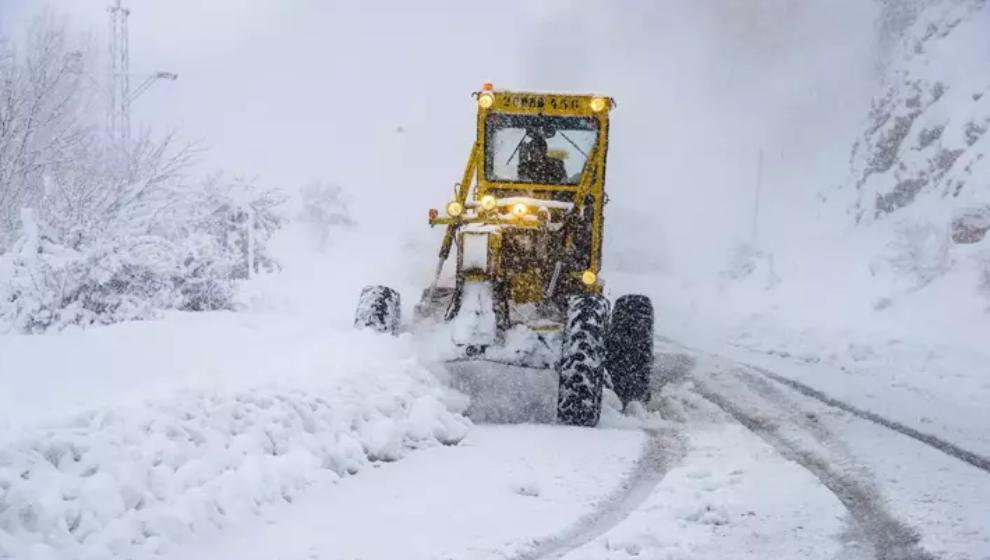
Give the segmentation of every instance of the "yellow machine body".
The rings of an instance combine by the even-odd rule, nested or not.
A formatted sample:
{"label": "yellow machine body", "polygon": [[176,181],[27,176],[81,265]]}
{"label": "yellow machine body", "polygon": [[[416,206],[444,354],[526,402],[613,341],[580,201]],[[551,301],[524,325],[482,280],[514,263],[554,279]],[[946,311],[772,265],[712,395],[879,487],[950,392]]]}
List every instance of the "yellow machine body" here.
{"label": "yellow machine body", "polygon": [[[460,182],[455,186],[455,196],[443,210],[431,210],[429,224],[447,227],[441,244],[439,272],[455,244],[459,247],[457,282],[489,280],[499,286],[498,295],[512,305],[540,304],[553,297],[561,298],[582,293],[602,293],[603,285],[600,276],[604,221],[606,167],[610,112],[616,104],[607,96],[503,91],[487,88],[473,94],[477,102],[476,136]],[[463,237],[480,233],[489,236],[484,267],[476,256],[465,266]],[[555,169],[555,181],[534,172],[524,181],[523,167],[530,169]]]}

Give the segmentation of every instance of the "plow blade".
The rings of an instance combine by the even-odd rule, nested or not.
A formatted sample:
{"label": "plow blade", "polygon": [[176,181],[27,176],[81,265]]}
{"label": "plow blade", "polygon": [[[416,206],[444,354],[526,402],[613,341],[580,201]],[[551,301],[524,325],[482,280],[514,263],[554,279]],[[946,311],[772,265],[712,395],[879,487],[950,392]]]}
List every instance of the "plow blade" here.
{"label": "plow blade", "polygon": [[480,423],[553,423],[556,418],[558,379],[554,369],[534,368],[486,360],[465,360],[447,361],[443,365],[450,377],[451,386],[471,398],[466,414],[474,421]]}

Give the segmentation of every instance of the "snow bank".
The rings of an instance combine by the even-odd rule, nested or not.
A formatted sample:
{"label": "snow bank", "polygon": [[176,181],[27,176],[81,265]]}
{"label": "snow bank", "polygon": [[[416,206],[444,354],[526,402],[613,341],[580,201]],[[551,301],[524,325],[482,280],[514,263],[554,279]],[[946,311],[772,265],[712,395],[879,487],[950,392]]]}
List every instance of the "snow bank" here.
{"label": "snow bank", "polygon": [[[16,429],[0,434],[0,558],[137,558],[156,554],[194,534],[201,535],[256,515],[273,503],[290,502],[309,487],[329,484],[379,461],[395,461],[416,448],[458,443],[471,425],[460,413],[466,404],[414,361],[409,337],[391,338],[347,331],[335,332],[330,345],[325,331],[305,331],[313,326],[256,317],[206,314],[56,337],[33,337],[18,359],[4,362],[22,368],[0,368],[0,379],[34,372],[38,387],[12,384],[27,399],[45,384],[59,394],[61,381],[93,372],[91,383],[114,390],[95,370],[118,351],[133,368],[142,363],[123,346],[139,342],[149,364],[160,360],[166,365],[132,370],[133,386],[104,402],[94,397],[92,408],[58,417],[12,417]],[[197,383],[173,368],[182,363],[172,356],[185,354],[201,375]],[[43,354],[59,354],[76,349],[75,370],[56,369],[63,362]],[[209,332],[215,333],[207,349],[193,346]],[[30,337],[5,337],[11,350]],[[133,400],[142,385],[153,399]],[[70,403],[67,398],[52,397],[49,403]],[[118,341],[106,346],[94,342],[106,338]],[[214,356],[202,361],[200,350]]]}
{"label": "snow bank", "polygon": [[273,502],[290,502],[307,487],[356,473],[371,462],[399,460],[410,448],[458,442],[467,432],[468,422],[450,412],[422,380],[396,378],[398,390],[368,394],[363,391],[319,392],[260,390],[225,394],[193,392],[141,408],[92,412],[51,428],[27,434],[0,450],[0,558],[43,558],[47,557],[100,558],[158,553],[169,544],[206,529],[225,527]]}

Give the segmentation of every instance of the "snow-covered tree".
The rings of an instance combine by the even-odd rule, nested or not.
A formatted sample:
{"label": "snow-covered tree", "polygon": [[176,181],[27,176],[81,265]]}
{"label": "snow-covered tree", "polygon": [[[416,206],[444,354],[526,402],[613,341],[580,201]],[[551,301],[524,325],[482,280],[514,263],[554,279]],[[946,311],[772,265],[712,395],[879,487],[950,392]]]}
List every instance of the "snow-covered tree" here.
{"label": "snow-covered tree", "polygon": [[342,188],[340,186],[321,181],[314,181],[303,187],[301,191],[302,201],[302,210],[298,219],[312,231],[317,249],[324,250],[328,246],[331,230],[337,227],[354,225]]}
{"label": "snow-covered tree", "polygon": [[0,250],[9,246],[22,207],[34,205],[42,193],[44,173],[53,166],[73,165],[76,150],[91,140],[93,131],[86,113],[92,102],[92,87],[86,79],[90,60],[85,49],[73,44],[62,22],[52,14],[45,14],[34,22],[20,49],[13,39],[0,37]]}
{"label": "snow-covered tree", "polygon": [[[196,204],[204,210],[189,225],[194,231],[211,235],[217,242],[217,249],[223,256],[226,275],[231,278],[244,279],[257,272],[271,272],[277,270],[278,265],[268,251],[267,240],[284,224],[285,218],[280,212],[280,207],[285,201],[285,196],[277,190],[260,187],[256,182],[239,178],[228,180],[219,174],[206,180],[200,188],[201,194]],[[249,274],[248,266],[254,266]]]}
{"label": "snow-covered tree", "polygon": [[887,245],[887,261],[895,271],[909,280],[914,288],[924,287],[948,271],[952,264],[951,247],[951,239],[946,230],[926,222],[904,222],[898,225],[895,238]]}
{"label": "snow-covered tree", "polygon": [[111,145],[91,122],[95,120],[86,89],[78,81],[88,67],[88,57],[80,50],[72,50],[64,29],[49,15],[37,22],[22,56],[9,42],[0,42],[0,319],[0,330],[32,333],[74,325],[89,325],[152,317],[160,310],[170,308],[197,311],[234,308],[237,281],[249,277],[249,271],[270,271],[278,268],[267,247],[268,238],[284,223],[279,210],[283,196],[249,181],[225,179],[219,175],[197,184],[186,176],[197,150],[177,144],[172,136],[157,139],[147,132],[128,146]]}
{"label": "snow-covered tree", "polygon": [[85,326],[152,317],[158,309],[169,307],[173,266],[170,258],[172,251],[167,241],[155,237],[131,238],[127,243],[106,242],[81,249],[66,246],[53,237],[47,227],[37,221],[33,211],[24,210],[20,219],[21,232],[12,250],[0,257],[0,272],[5,273],[0,285],[0,332],[11,330],[26,333],[37,333],[73,325]]}
{"label": "snow-covered tree", "polygon": [[75,149],[70,163],[49,165],[42,176],[43,187],[36,203],[40,218],[50,226],[58,237],[70,246],[77,247],[108,237],[155,235],[167,237],[174,234],[175,227],[198,201],[196,191],[181,177],[191,163],[195,152],[190,146],[175,148],[171,136],[157,141],[146,134],[123,153],[97,141]]}

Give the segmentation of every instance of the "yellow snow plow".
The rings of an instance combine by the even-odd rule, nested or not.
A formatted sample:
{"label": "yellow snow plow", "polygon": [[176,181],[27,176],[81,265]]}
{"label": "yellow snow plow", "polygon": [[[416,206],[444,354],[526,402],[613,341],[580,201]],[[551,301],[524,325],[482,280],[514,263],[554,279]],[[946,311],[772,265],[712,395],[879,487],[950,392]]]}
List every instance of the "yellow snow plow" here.
{"label": "yellow snow plow", "polygon": [[[605,297],[601,272],[608,138],[613,99],[607,96],[502,91],[488,84],[473,94],[477,105],[476,135],[461,181],[455,185],[455,195],[442,210],[429,210],[429,225],[444,227],[434,279],[416,307],[417,322],[440,324],[449,352],[444,356],[454,371],[454,384],[471,395],[475,408],[485,420],[504,420],[503,407],[538,406],[549,401],[558,422],[575,425],[596,426],[601,410],[603,387],[611,386],[623,402],[648,399],[648,382],[653,360],[653,309],[648,297],[636,295],[620,296],[612,307]],[[362,292],[355,323],[359,327],[394,333],[400,328],[398,292],[383,286],[369,286]],[[445,268],[454,272],[444,278]]]}

